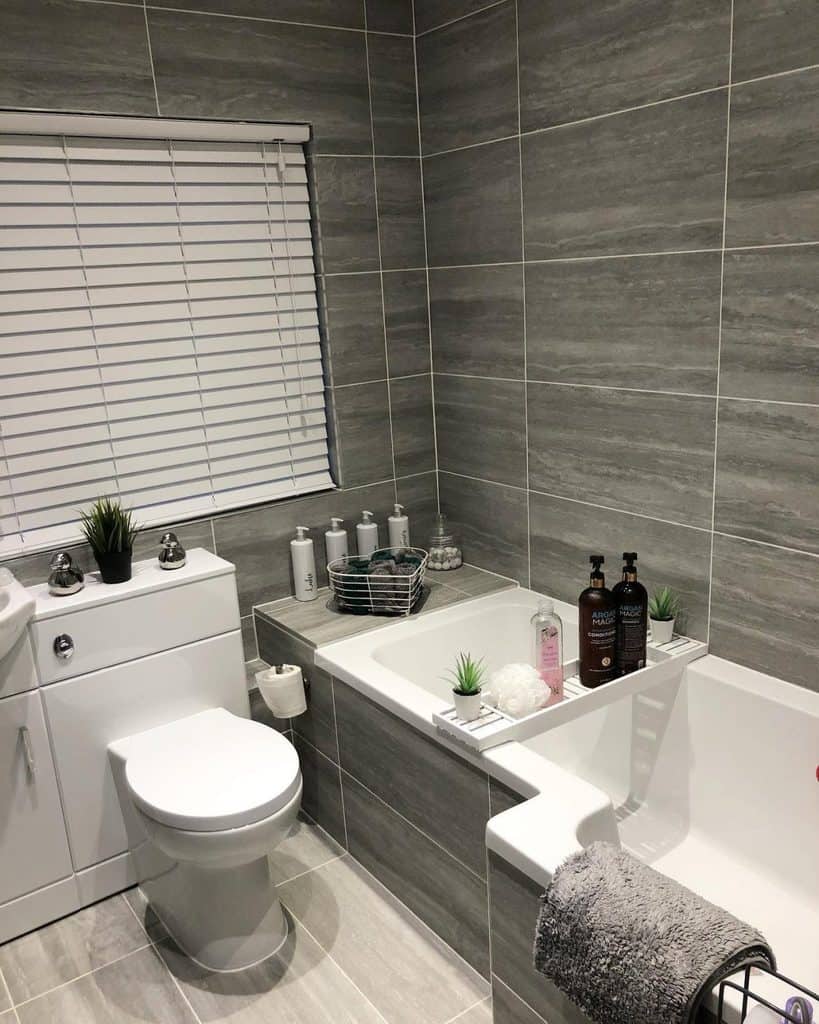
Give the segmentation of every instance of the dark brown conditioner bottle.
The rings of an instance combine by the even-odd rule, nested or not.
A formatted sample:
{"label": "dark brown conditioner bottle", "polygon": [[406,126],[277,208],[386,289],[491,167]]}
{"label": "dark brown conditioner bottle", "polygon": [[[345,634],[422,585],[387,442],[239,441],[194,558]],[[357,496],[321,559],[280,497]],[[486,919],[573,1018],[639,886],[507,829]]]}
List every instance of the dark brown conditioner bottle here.
{"label": "dark brown conditioner bottle", "polygon": [[592,555],[589,560],[593,567],[590,577],[590,586],[581,593],[579,600],[579,645],[580,681],[585,686],[593,688],[608,682],[618,675],[616,660],[616,601],[611,591],[606,588],[604,575],[600,568],[604,561],[604,556]]}
{"label": "dark brown conditioner bottle", "polygon": [[618,674],[625,675],[644,667],[646,663],[646,650],[648,619],[648,594],[642,584],[637,581],[636,552],[624,552],[623,557],[625,564],[623,568],[623,578],[613,589],[617,612],[617,626],[616,651]]}

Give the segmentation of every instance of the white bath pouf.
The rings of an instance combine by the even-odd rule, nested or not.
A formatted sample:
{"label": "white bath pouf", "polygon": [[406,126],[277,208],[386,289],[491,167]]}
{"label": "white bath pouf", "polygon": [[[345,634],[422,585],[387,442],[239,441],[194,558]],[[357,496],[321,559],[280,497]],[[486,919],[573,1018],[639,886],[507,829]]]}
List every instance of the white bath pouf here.
{"label": "white bath pouf", "polygon": [[488,685],[483,690],[483,702],[515,718],[521,718],[545,706],[550,698],[552,692],[532,665],[520,663],[510,663],[491,674]]}

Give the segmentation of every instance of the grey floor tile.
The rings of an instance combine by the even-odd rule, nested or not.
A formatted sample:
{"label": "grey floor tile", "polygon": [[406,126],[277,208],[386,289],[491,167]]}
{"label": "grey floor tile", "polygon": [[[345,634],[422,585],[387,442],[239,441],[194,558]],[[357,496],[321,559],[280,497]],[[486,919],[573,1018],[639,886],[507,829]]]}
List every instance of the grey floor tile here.
{"label": "grey floor tile", "polygon": [[815,114],[819,105],[819,68],[741,85],[732,90],[726,231],[726,244],[730,246],[815,241],[819,236],[819,120]]}
{"label": "grey floor tile", "polygon": [[[485,480],[525,487],[526,476],[524,384],[520,382],[461,377],[435,374],[435,408],[439,465],[442,470],[455,472]],[[480,426],[480,437],[476,432]]]}
{"label": "grey floor tile", "polygon": [[450,946],[486,978],[489,965],[485,882],[458,862],[345,773],[344,778],[344,794],[351,854]]}
{"label": "grey floor tile", "polygon": [[735,0],[733,36],[733,80],[739,81],[819,63],[819,9],[813,0]]}
{"label": "grey floor tile", "polygon": [[815,691],[819,690],[816,668],[819,658],[816,624],[819,617],[819,559],[808,555],[715,535],[711,616],[710,651],[716,655],[787,680]]}
{"label": "grey floor tile", "polygon": [[[362,29],[364,25],[363,9],[358,0],[178,0],[174,0],[173,6],[178,9],[219,14],[228,14],[240,17],[259,18],[331,27]],[[164,6],[161,2],[152,0],[147,6]]]}
{"label": "grey floor tile", "polygon": [[493,1024],[544,1024],[543,1019],[537,1014],[497,977],[493,977]]}
{"label": "grey floor tile", "polygon": [[713,248],[719,246],[722,232],[727,114],[727,94],[721,90],[523,137],[523,175],[526,259]]}
{"label": "grey floor tile", "polygon": [[147,898],[138,886],[123,893],[122,897],[131,908],[151,942],[157,942],[167,937],[168,931],[151,908]]}
{"label": "grey floor tile", "polygon": [[412,0],[392,0],[388,3],[384,3],[383,0],[366,0],[367,26],[370,32],[387,32],[412,35],[414,31],[413,20],[413,10]]}
{"label": "grey floor tile", "polygon": [[722,532],[819,554],[819,509],[816,484],[817,450],[819,446],[819,406],[809,407],[759,402],[720,400],[717,454],[715,528]]}
{"label": "grey floor tile", "polygon": [[153,949],[144,949],[17,1008],[20,1024],[133,1024],[196,1024],[196,1019]]}
{"label": "grey floor tile", "polygon": [[378,882],[350,858],[333,862],[278,888],[283,902],[390,1024],[443,1024],[487,993],[485,982]]}
{"label": "grey floor tile", "polygon": [[431,374],[394,380],[389,383],[393,439],[396,473],[399,477],[434,471],[436,466]]}
{"label": "grey floor tile", "polygon": [[419,33],[429,31],[457,18],[461,18],[481,9],[486,6],[488,0],[415,0],[416,31]]}
{"label": "grey floor tile", "polygon": [[524,131],[560,124],[726,84],[728,80],[730,41],[730,7],[720,0],[695,0],[685,3],[670,3],[666,0],[580,0],[569,5],[556,0],[520,0],[521,122]]}
{"label": "grey floor tile", "polygon": [[0,947],[0,966],[15,1004],[33,997],[115,960],[146,944],[145,935],[126,904],[119,896],[115,896],[6,944]]}
{"label": "grey floor tile", "polygon": [[389,367],[389,375],[393,377],[430,372],[430,342],[426,271],[421,270],[387,273],[383,277],[384,301]]}
{"label": "grey floor tile", "polygon": [[157,116],[144,14],[136,7],[79,4],[66,0],[8,0],[3,6],[3,31],[0,40],[0,65],[3,69],[0,85],[0,104],[5,107],[51,108]]}
{"label": "grey floor tile", "polygon": [[420,36],[417,41],[418,86],[423,152],[431,153],[509,136],[518,131],[518,116],[516,12],[514,3],[503,3],[488,8],[471,17],[454,22],[436,32]]}
{"label": "grey floor tile", "polygon": [[419,144],[413,38],[371,34],[367,37],[375,153],[381,156],[419,156]]}
{"label": "grey floor tile", "polygon": [[5,984],[0,976],[0,1014],[12,1006],[12,1003]]}
{"label": "grey floor tile", "polygon": [[718,356],[721,259],[719,252],[586,261],[531,264],[526,267],[527,350],[529,379],[714,394]]}
{"label": "grey floor tile", "polygon": [[452,1024],[493,1024],[493,1007],[491,998],[486,998],[467,1010],[452,1021]]}
{"label": "grey floor tile", "polygon": [[420,159],[378,157],[376,161],[377,197],[382,266],[384,270],[419,268],[425,265],[426,257],[423,220],[423,209]]}
{"label": "grey floor tile", "polygon": [[339,770],[337,766],[308,743],[296,735],[293,740],[299,755],[303,784],[302,807],[305,813],[341,844],[346,844],[344,811]]}
{"label": "grey floor tile", "polygon": [[383,381],[340,388],[334,390],[337,430],[337,444],[339,452],[342,484],[347,487],[356,487],[363,484],[385,480],[394,476],[387,383]]}
{"label": "grey floor tile", "polygon": [[381,281],[379,273],[332,276],[324,278],[323,285],[326,308],[328,346],[334,386],[338,386],[380,379],[386,377],[386,358]]}
{"label": "grey floor tile", "polygon": [[336,720],[335,716],[332,679],[327,673],[311,664],[305,671],[305,675],[309,679],[308,708],[304,714],[295,717],[291,720],[294,732],[307,741],[332,760],[338,763],[338,749],[336,739]]}
{"label": "grey floor tile", "polygon": [[289,120],[311,122],[319,152],[368,153],[372,147],[365,39],[363,33],[263,21],[148,10],[155,78],[163,116],[269,120],[278,111]]}
{"label": "grey floor tile", "polygon": [[709,398],[541,384],[529,384],[529,486],[540,491],[704,528],[711,525],[715,419],[715,401]]}
{"label": "grey floor tile", "polygon": [[302,813],[289,834],[273,853],[270,860],[272,875],[277,884],[282,884],[325,864],[334,859],[345,855],[345,851],[330,835],[304,815]]}
{"label": "grey floor tile", "polygon": [[441,472],[439,476],[441,510],[445,513],[462,546],[464,559],[471,563],[514,579],[524,586],[528,586],[529,576],[527,522],[527,495],[525,490],[467,478]]}
{"label": "grey floor tile", "polygon": [[606,572],[610,585],[619,580],[622,551],[638,551],[639,577],[650,590],[663,585],[671,586],[680,596],[683,610],[678,629],[703,641],[707,637],[710,534],[705,530],[697,530],[534,493],[530,495],[532,575],[532,588],[574,604],[580,593],[588,585],[589,553],[598,549],[606,558]]}
{"label": "grey floor tile", "polygon": [[425,206],[430,267],[518,261],[521,257],[520,189],[520,163],[518,141],[513,139],[424,159]]}
{"label": "grey floor tile", "polygon": [[380,269],[374,176],[372,160],[341,157],[319,157],[314,160],[317,201],[317,217],[319,228],[317,242],[319,260],[322,272],[329,273],[376,271]]}
{"label": "grey floor tile", "polygon": [[212,973],[201,968],[185,957],[169,942],[161,944],[160,951],[171,972],[179,982],[202,1024],[216,1024],[228,1021],[232,1024],[324,1024],[384,1024],[383,1018],[304,929],[291,921],[291,931],[282,950],[270,959],[246,970],[232,973]]}
{"label": "grey floor tile", "polygon": [[777,248],[769,250],[727,253],[725,259],[722,335],[720,369],[720,392],[725,396],[788,401],[819,402],[819,306],[816,285],[819,274],[819,250],[818,246]]}
{"label": "grey floor tile", "polygon": [[520,266],[492,266],[432,270],[429,277],[433,356],[435,372],[463,373],[471,375],[522,379],[524,375],[524,323],[523,274]]}
{"label": "grey floor tile", "polygon": [[341,767],[480,876],[485,874],[485,825],[489,815],[487,779],[485,774],[343,683],[337,681],[335,689]]}

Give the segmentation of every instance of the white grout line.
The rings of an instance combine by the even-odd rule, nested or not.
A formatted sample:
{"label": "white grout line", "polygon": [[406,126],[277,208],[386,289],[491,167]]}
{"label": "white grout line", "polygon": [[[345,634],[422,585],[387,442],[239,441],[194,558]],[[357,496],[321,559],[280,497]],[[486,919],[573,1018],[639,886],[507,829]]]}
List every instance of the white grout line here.
{"label": "white grout line", "polygon": [[529,1010],[536,1019],[544,1024],[547,1024],[544,1018],[525,1000],[514,990],[508,985],[497,975],[493,975],[493,979],[501,986],[505,989],[528,1010]]}
{"label": "white grout line", "polygon": [[434,32],[472,17],[501,4],[507,2],[507,0],[493,0],[493,2],[488,2],[483,6],[465,14],[433,26],[418,33],[416,31],[416,38],[421,38]]}
{"label": "white grout line", "polygon": [[733,534],[718,530],[714,530],[712,535],[740,541],[746,543],[789,553],[814,559],[819,559],[819,552],[800,549],[744,536]]}
{"label": "white grout line", "polygon": [[306,28],[362,34],[368,31],[373,34],[405,38],[410,38],[407,34],[362,28],[318,23],[294,21],[241,14],[236,14],[213,11],[198,10],[183,8],[177,8],[172,5],[151,3],[147,6],[153,10],[157,10],[188,15],[192,15],[223,18],[238,21],[248,21],[284,25],[289,25]]}
{"label": "white grout line", "polygon": [[419,273],[426,270],[426,266],[409,266],[411,267],[389,268],[384,268],[380,271],[376,270],[364,271],[339,271],[323,272],[317,276],[328,278],[335,277],[368,276],[375,275],[381,273],[386,274],[396,274]]}
{"label": "white grout line", "polygon": [[61,990],[81,980],[108,968],[152,947],[153,943],[149,942],[130,951],[108,962],[83,973],[71,979],[15,1004],[15,1009],[25,1006],[53,993]]}
{"label": "white grout line", "polygon": [[397,381],[406,380],[430,376],[430,371],[425,371],[421,373],[370,379],[362,381],[356,381],[348,384],[334,385],[333,390],[337,390],[381,383],[388,383],[391,381]]}
{"label": "white grout line", "polygon": [[732,87],[739,87],[764,81],[771,79],[779,78],[808,71],[813,71],[819,69],[819,63],[802,66],[751,78],[732,82]]}
{"label": "white grout line", "polygon": [[[275,886],[277,890],[281,887],[285,887],[290,883],[305,876],[321,869],[332,863],[349,857],[348,851],[343,850],[340,854],[334,855],[325,860],[290,877],[275,882]],[[337,846],[339,844],[334,840]]]}
{"label": "white grout line", "polygon": [[[714,423],[714,442],[712,484],[712,497],[706,628],[706,643],[710,642],[713,583],[713,571],[715,540],[714,534],[716,511],[718,456],[718,443],[720,400],[720,384],[723,320],[723,308],[725,273],[725,250],[727,226],[731,108],[732,96],[730,83],[727,92],[726,127],[726,135],[724,161],[724,181],[719,302],[716,374],[716,389]],[[732,81],[733,53],[734,0],[731,0],[729,19],[729,52],[728,81]]]}
{"label": "white grout line", "polygon": [[158,93],[158,89],[156,80],[148,14],[147,0],[143,0],[143,11],[145,27],[148,57],[150,67],[157,112],[157,116],[161,117],[161,112]]}
{"label": "white grout line", "polygon": [[[8,1009],[10,1009],[17,1024],[20,1024],[19,1017],[17,1013],[11,993],[6,980],[5,975],[2,969],[0,969],[0,983],[2,983],[0,990],[1,991],[5,992],[9,1005]],[[3,1011],[4,1013],[8,1011]]]}
{"label": "white grout line", "polygon": [[481,998],[445,1022],[443,1024],[457,1024],[457,1022],[462,1020],[465,1016],[473,1010],[486,1003],[491,1003],[491,994]]}

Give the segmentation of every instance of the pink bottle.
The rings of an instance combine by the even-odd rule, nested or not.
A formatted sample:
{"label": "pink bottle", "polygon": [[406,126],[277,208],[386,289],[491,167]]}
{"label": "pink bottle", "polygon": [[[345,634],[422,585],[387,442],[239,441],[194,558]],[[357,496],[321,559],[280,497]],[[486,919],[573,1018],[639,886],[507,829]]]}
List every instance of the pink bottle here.
{"label": "pink bottle", "polygon": [[543,600],[531,621],[534,629],[534,664],[542,679],[549,688],[551,695],[543,706],[547,707],[560,702],[564,699],[562,624],[560,617],[555,613],[552,601]]}

